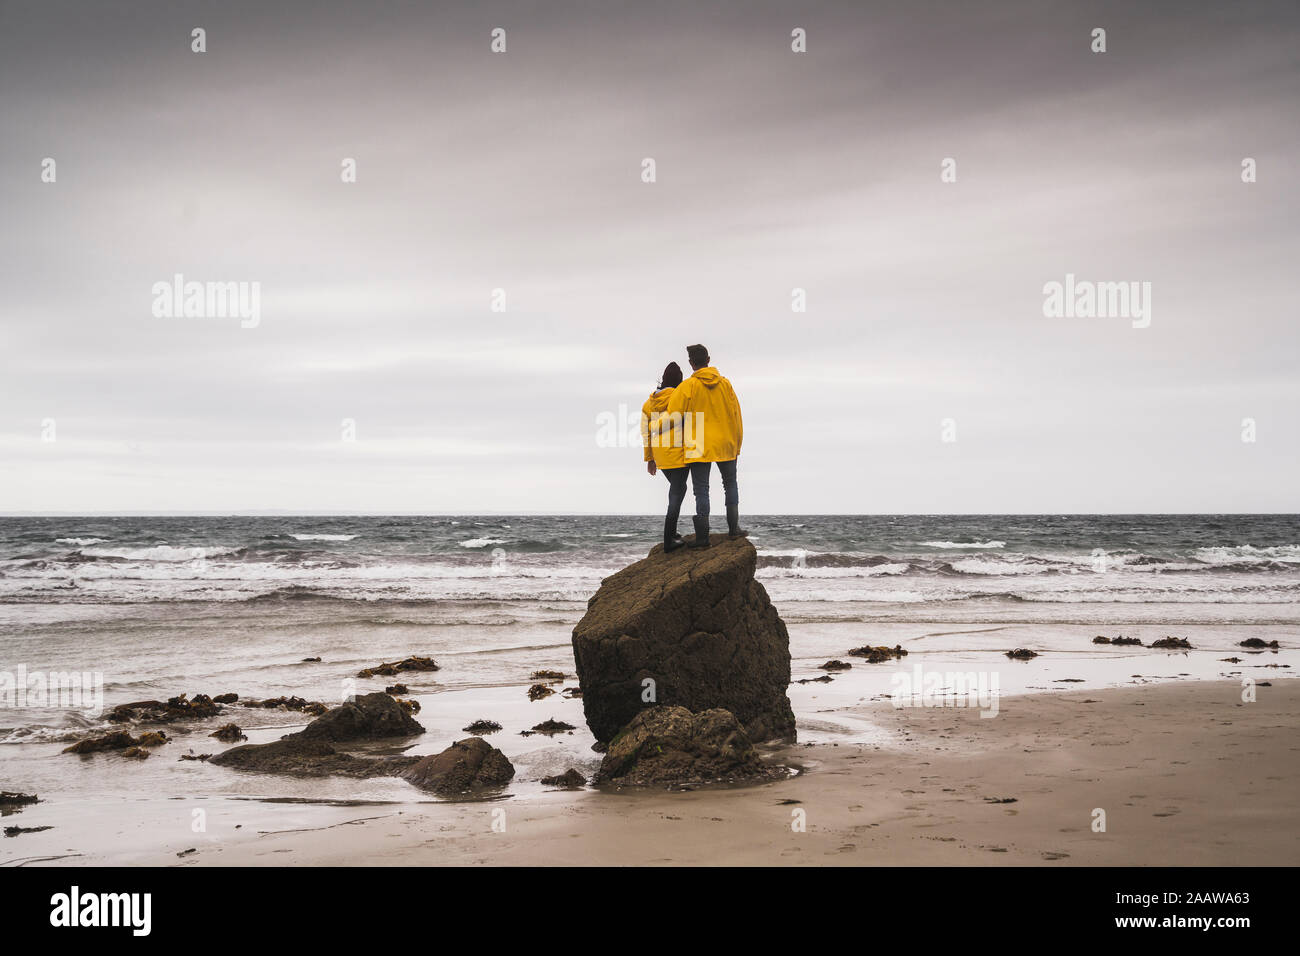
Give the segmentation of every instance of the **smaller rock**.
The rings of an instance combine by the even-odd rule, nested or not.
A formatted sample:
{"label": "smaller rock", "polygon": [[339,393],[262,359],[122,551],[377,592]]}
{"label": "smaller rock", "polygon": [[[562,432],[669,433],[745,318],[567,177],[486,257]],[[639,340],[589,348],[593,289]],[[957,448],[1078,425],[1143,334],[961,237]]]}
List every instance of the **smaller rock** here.
{"label": "smaller rock", "polygon": [[796,679],[795,683],[804,684],[812,682],[816,682],[829,683],[833,681],[833,678],[828,674],[815,678]]}
{"label": "smaller rock", "polygon": [[567,676],[562,672],[554,670],[541,670],[533,672],[530,679],[534,681],[563,681]]}
{"label": "smaller rock", "polygon": [[160,746],[170,742],[170,738],[167,737],[165,733],[159,732],[146,732],[139,737],[136,742],[138,746],[149,748]]}
{"label": "smaller rock", "polygon": [[402,695],[410,693],[407,685],[400,683],[396,684],[385,687],[385,693],[392,695]]}
{"label": "smaller rock", "polygon": [[594,782],[638,786],[678,787],[689,784],[742,780],[771,779],[785,774],[781,768],[770,767],[762,762],[745,732],[731,712],[717,708],[695,713],[678,706],[659,705],[643,709],[610,742]]}
{"label": "smaller rock", "polygon": [[556,692],[545,684],[538,683],[531,685],[528,691],[528,696],[531,701],[536,701],[552,695]]}
{"label": "smaller rock", "polygon": [[295,710],[314,715],[319,715],[328,711],[328,707],[324,703],[315,701],[308,701],[300,697],[292,696],[282,696],[263,700],[247,699],[241,702],[241,706],[253,708]]}
{"label": "smaller rock", "polygon": [[500,731],[502,727],[501,723],[486,719],[479,719],[464,728],[462,731],[475,734],[488,734]]}
{"label": "smaller rock", "polygon": [[441,753],[423,758],[402,776],[417,787],[447,796],[504,786],[513,778],[515,770],[503,753],[479,737],[470,737],[455,743]]}
{"label": "smaller rock", "polygon": [[14,837],[23,834],[40,832],[52,829],[53,826],[25,827],[13,826],[5,827],[3,832],[5,837]]}
{"label": "smaller rock", "polygon": [[236,723],[229,723],[224,725],[209,735],[223,742],[232,743],[247,739],[247,737]]}
{"label": "smaller rock", "polygon": [[213,702],[220,704],[234,703],[238,701],[239,695],[235,693],[227,693],[213,697]]}
{"label": "smaller rock", "polygon": [[893,649],[886,646],[866,646],[852,649],[846,653],[850,656],[866,658],[867,663],[879,663],[907,656],[908,652],[897,645]]}
{"label": "smaller rock", "polygon": [[1186,638],[1166,637],[1152,643],[1149,647],[1163,649],[1193,649],[1190,643]]}
{"label": "smaller rock", "polygon": [[568,687],[561,690],[561,694],[567,698],[572,699],[582,698],[583,693],[580,687]]}
{"label": "smaller rock", "polygon": [[24,807],[39,802],[38,796],[34,794],[26,794],[15,791],[0,791],[0,815],[8,815],[19,812]]}
{"label": "smaller rock", "polygon": [[569,768],[564,774],[542,778],[541,783],[547,786],[552,786],[564,788],[577,788],[584,787],[587,782],[586,778],[575,769]]}
{"label": "smaller rock", "polygon": [[376,676],[393,676],[402,671],[436,671],[441,669],[432,658],[413,656],[395,662],[387,663],[382,663],[374,667],[362,669],[357,676],[363,678],[368,678]]}
{"label": "smaller rock", "polygon": [[1258,638],[1249,638],[1240,642],[1238,646],[1249,648],[1263,648],[1278,649],[1280,645],[1277,640],[1266,642]]}
{"label": "smaller rock", "polygon": [[191,699],[187,695],[183,694],[163,702],[152,700],[139,701],[116,706],[109,712],[108,719],[115,722],[138,721],[163,722],[176,720],[199,719],[214,716],[221,712],[221,706],[208,695],[198,694]]}
{"label": "smaller rock", "polygon": [[1023,648],[1017,648],[1013,650],[1006,652],[1006,656],[1012,659],[1019,660],[1027,660],[1038,656],[1037,652]]}
{"label": "smaller rock", "polygon": [[832,659],[820,665],[820,669],[831,671],[839,671],[851,669],[852,664],[836,659]]}
{"label": "smaller rock", "polygon": [[302,738],[335,741],[406,736],[424,733],[424,729],[396,699],[384,693],[378,692],[359,696],[319,716],[297,735]]}
{"label": "smaller rock", "polygon": [[62,753],[82,754],[95,753],[110,750],[120,750],[136,746],[137,742],[135,738],[128,733],[119,731],[110,733],[99,737],[88,738],[63,749]]}
{"label": "smaller rock", "polygon": [[180,756],[179,760],[184,761],[207,761],[213,754],[200,754],[196,755],[191,753],[192,754],[184,754]]}
{"label": "smaller rock", "polygon": [[547,720],[532,727],[533,732],[550,735],[567,731],[571,731],[575,729],[574,725],[552,719]]}
{"label": "smaller rock", "polygon": [[393,699],[409,714],[413,714],[417,713],[421,710],[421,706],[419,702],[413,699],[406,699],[395,697]]}
{"label": "smaller rock", "polygon": [[300,733],[265,744],[246,744],[235,747],[211,757],[210,764],[244,770],[306,776],[340,775],[361,778],[400,776],[416,764],[420,758],[411,756],[363,757],[336,750],[331,743],[321,739],[302,739]]}
{"label": "smaller rock", "polygon": [[122,756],[128,759],[145,760],[151,755],[150,751],[140,746],[133,746],[122,751]]}
{"label": "smaller rock", "polygon": [[321,662],[322,658],[318,656],[314,657],[308,657],[301,660],[302,663],[317,663]]}

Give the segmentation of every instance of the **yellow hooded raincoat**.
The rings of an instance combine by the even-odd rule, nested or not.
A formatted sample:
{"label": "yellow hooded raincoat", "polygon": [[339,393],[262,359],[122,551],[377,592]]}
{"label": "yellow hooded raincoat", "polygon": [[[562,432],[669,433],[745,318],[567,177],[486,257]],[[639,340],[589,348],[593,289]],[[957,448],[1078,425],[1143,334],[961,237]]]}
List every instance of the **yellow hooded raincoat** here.
{"label": "yellow hooded raincoat", "polygon": [[680,468],[685,465],[681,432],[670,427],[664,420],[671,396],[675,389],[665,388],[652,393],[642,406],[641,427],[644,461],[648,462],[653,460],[659,469]]}
{"label": "yellow hooded raincoat", "polygon": [[685,463],[727,461],[736,459],[740,453],[743,435],[743,423],[738,399],[729,380],[719,374],[716,368],[710,366],[697,371],[673,391],[668,402],[668,416],[681,415]]}

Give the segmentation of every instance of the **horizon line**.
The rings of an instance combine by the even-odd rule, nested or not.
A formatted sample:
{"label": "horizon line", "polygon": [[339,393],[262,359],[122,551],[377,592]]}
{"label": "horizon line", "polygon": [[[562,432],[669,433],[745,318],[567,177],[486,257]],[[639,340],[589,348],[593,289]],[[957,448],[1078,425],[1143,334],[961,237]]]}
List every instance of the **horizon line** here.
{"label": "horizon line", "polygon": [[[658,514],[635,512],[538,511],[370,512],[324,512],[280,510],[243,511],[107,511],[103,512],[33,511],[0,512],[0,518],[83,518],[154,517],[235,518],[239,517],[368,518],[380,517],[401,518],[430,517],[619,517],[656,518]],[[879,512],[749,512],[749,517],[1137,517],[1250,516],[1285,517],[1300,517],[1300,512],[1234,511],[1189,511],[1155,512],[1144,511],[1082,512],[1058,511],[928,512],[883,511]]]}

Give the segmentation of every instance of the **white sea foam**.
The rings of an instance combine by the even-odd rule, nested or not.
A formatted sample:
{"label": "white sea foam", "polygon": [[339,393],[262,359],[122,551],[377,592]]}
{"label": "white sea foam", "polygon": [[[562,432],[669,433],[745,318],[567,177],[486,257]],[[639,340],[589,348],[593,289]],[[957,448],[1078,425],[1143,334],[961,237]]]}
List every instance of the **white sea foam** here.
{"label": "white sea foam", "polygon": [[1197,559],[1210,564],[1263,563],[1272,561],[1288,563],[1300,563],[1300,546],[1292,545],[1258,548],[1247,545],[1201,548],[1195,552]]}
{"label": "white sea foam", "polygon": [[839,578],[844,579],[899,575],[906,573],[911,567],[905,563],[864,566],[840,567],[785,567],[761,569],[756,576],[762,579],[777,578]]}
{"label": "white sea foam", "polygon": [[106,539],[95,537],[82,538],[74,537],[57,538],[55,543],[67,544],[82,547],[104,542]]}
{"label": "white sea foam", "polygon": [[81,550],[83,555],[95,557],[114,557],[134,561],[180,562],[199,560],[232,553],[236,550],[228,547],[178,547],[167,545],[158,545],[153,547],[139,548],[88,548]]}
{"label": "white sea foam", "polygon": [[982,560],[975,558],[968,558],[951,562],[951,567],[960,573],[986,575],[1031,575],[1041,573],[1043,569],[1041,565],[1028,563],[1022,564],[1001,560]]}
{"label": "white sea foam", "polygon": [[475,538],[473,539],[468,539],[459,543],[461,548],[478,548],[506,543],[506,539],[488,538]]}
{"label": "white sea foam", "polygon": [[292,534],[288,535],[298,541],[349,541],[356,538],[357,534]]}
{"label": "white sea foam", "polygon": [[921,546],[942,549],[981,549],[986,550],[999,549],[1005,546],[1005,541],[991,540],[986,542],[968,542],[934,541],[919,542]]}

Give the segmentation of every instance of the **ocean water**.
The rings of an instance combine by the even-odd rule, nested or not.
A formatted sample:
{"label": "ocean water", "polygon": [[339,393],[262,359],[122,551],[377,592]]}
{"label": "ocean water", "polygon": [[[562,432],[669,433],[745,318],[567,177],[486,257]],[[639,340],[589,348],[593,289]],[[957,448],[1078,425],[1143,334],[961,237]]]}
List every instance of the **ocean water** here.
{"label": "ocean water", "polygon": [[[540,777],[575,767],[589,776],[598,763],[578,700],[558,695],[532,703],[525,692],[536,669],[559,669],[575,682],[569,636],[602,578],[644,555],[657,541],[658,518],[628,516],[464,517],[236,517],[0,518],[0,675],[82,671],[102,680],[104,709],[131,700],[233,692],[247,699],[294,695],[330,704],[401,680],[423,708],[417,717],[427,729],[411,752],[432,753],[465,736],[462,727],[483,716],[506,725],[491,739],[517,766],[512,796],[541,792]],[[1300,662],[1300,516],[745,516],[759,559],[758,575],[790,628],[795,681],[823,676],[819,664],[864,643],[906,646],[906,664],[996,673],[1001,695],[1216,677],[1287,678]],[[431,799],[399,780],[300,780],[236,772],[177,757],[225,749],[207,735],[227,719],[237,721],[254,743],[270,740],[307,722],[299,712],[232,707],[224,717],[167,728],[176,739],[142,764],[111,754],[83,758],[59,753],[69,742],[109,727],[101,710],[30,699],[19,706],[0,700],[0,788],[40,792],[45,802],[23,812],[22,824],[56,827],[0,846],[0,863],[32,859],[128,860],[134,848],[193,844],[188,815],[198,800],[219,824],[205,840],[235,839],[235,828],[329,825],[328,806],[428,804]],[[875,738],[877,727],[847,712],[889,692],[893,665],[859,665],[827,682],[791,684],[801,741]],[[433,656],[443,669],[372,680],[357,679],[359,668],[414,654]],[[1170,633],[1192,639],[1191,653],[1094,645],[1092,635],[1125,633],[1149,641]],[[1250,655],[1237,642],[1251,636],[1282,640],[1283,650]],[[523,733],[548,717],[576,725],[557,738]],[[1041,653],[1028,664],[1007,661],[1004,651],[1024,645]]]}
{"label": "ocean water", "polygon": [[[163,602],[283,602],[324,599],[371,602],[474,602],[510,615],[512,602],[585,602],[604,576],[640,557],[657,541],[658,522],[652,517],[557,516],[553,517],[302,517],[0,518],[0,601],[10,605],[149,604]],[[801,603],[885,605],[885,617],[907,617],[911,605],[923,616],[960,613],[960,604],[1011,604],[1062,604],[1187,604],[1192,618],[1212,605],[1276,605],[1281,615],[1300,598],[1300,515],[1137,516],[746,516],[745,523],[760,554],[760,576],[776,600]]]}

